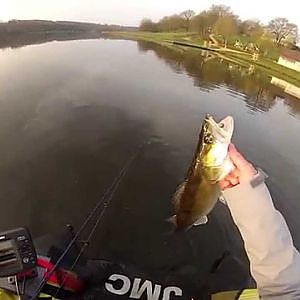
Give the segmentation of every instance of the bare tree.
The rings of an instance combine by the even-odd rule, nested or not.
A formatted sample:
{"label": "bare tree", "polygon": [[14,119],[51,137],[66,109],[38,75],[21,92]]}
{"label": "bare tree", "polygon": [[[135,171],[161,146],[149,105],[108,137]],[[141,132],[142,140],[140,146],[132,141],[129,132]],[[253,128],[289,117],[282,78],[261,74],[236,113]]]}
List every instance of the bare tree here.
{"label": "bare tree", "polygon": [[180,15],[180,17],[182,17],[185,21],[186,25],[186,29],[187,31],[189,30],[192,18],[195,16],[195,12],[192,10],[185,10],[187,11],[183,11]]}
{"label": "bare tree", "polygon": [[278,45],[282,44],[282,42],[288,38],[292,38],[295,42],[297,38],[298,30],[297,25],[289,22],[288,19],[284,18],[276,18],[272,20],[271,20],[268,26],[270,31],[273,35],[275,40],[275,43]]}

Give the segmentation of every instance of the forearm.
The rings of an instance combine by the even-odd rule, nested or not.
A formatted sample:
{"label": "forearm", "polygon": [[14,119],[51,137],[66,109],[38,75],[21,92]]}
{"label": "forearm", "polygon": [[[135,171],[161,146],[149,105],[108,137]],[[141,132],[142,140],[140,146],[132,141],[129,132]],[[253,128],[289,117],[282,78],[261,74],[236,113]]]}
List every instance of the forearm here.
{"label": "forearm", "polygon": [[281,214],[275,209],[270,195],[266,185],[263,183],[254,188],[249,184],[241,184],[224,192],[225,197],[235,223],[239,229],[244,241],[246,251],[250,261],[251,272],[257,283],[260,295],[265,299],[288,299],[300,299],[300,254],[294,247],[292,239],[289,230],[285,221]]}

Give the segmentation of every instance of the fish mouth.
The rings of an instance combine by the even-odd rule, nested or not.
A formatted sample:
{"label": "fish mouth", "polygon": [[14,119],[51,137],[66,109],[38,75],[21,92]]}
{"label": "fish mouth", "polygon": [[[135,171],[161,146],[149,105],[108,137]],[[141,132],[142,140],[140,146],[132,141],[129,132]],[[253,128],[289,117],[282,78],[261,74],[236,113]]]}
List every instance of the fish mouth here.
{"label": "fish mouth", "polygon": [[232,116],[228,116],[226,117],[218,123],[214,119],[211,115],[207,114],[205,120],[211,127],[214,133],[214,134],[227,140],[231,140],[234,128],[234,120]]}
{"label": "fish mouth", "polygon": [[227,135],[233,136],[232,135],[234,127],[234,121],[233,117],[229,116],[228,116],[223,119],[223,120],[218,123],[219,127],[218,125],[219,129],[221,126],[221,129],[227,133]]}

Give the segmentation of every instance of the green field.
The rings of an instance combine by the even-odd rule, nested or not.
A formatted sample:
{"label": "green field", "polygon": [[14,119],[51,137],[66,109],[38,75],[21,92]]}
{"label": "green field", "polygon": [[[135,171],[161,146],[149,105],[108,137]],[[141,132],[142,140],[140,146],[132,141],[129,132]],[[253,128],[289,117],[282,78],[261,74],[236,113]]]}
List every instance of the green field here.
{"label": "green field", "polygon": [[179,32],[169,33],[166,32],[160,33],[144,32],[138,31],[134,31],[136,32],[106,32],[106,35],[113,37],[117,37],[127,39],[140,40],[151,41],[160,44],[169,44],[169,42],[175,40],[175,41],[190,42],[194,42],[200,44],[202,44],[202,42],[198,35],[194,33]]}
{"label": "green field", "polygon": [[[203,42],[196,33],[189,33],[183,32],[169,33],[165,32],[163,33],[141,32],[107,32],[106,35],[113,38],[118,38],[134,40],[142,40],[151,42],[159,44],[177,50],[183,49],[184,48],[187,52],[189,48],[188,45],[192,45],[194,50],[196,46],[203,46]],[[277,64],[277,62],[268,58],[260,57],[257,61],[252,60],[252,55],[241,51],[229,49],[219,48],[217,53],[221,54],[224,58],[228,57],[228,59],[233,60],[244,65],[246,64],[253,65],[258,69],[262,71],[266,72],[270,75],[274,76],[281,79],[300,87],[300,72],[298,72]],[[187,47],[180,46],[172,44],[172,41],[186,43]]]}

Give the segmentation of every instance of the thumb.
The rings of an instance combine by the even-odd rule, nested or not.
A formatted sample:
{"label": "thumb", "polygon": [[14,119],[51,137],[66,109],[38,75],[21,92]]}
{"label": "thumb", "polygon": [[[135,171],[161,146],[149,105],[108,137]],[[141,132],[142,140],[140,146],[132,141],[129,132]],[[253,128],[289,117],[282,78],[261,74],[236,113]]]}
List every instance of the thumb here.
{"label": "thumb", "polygon": [[234,145],[235,144],[230,144],[229,147],[229,154],[230,158],[234,164],[237,168],[237,169],[242,170],[248,167],[249,165],[249,163],[243,156],[236,148]]}

